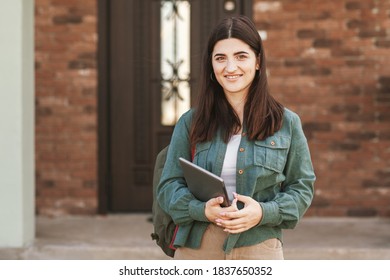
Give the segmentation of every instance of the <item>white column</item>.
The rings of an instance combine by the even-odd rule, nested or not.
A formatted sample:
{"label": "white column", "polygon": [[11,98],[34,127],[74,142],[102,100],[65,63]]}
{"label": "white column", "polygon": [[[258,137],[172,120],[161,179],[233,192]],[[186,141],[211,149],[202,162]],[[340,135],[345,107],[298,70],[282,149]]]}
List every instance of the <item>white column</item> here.
{"label": "white column", "polygon": [[34,240],[35,234],[35,176],[34,153],[34,0],[0,0],[0,7],[0,247],[19,247],[26,246]]}

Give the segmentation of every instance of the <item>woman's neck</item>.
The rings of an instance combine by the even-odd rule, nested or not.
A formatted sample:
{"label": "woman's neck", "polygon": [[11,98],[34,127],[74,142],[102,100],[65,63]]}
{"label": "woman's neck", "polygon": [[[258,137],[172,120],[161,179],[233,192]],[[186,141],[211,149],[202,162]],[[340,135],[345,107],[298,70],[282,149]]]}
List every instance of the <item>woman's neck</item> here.
{"label": "woman's neck", "polygon": [[243,119],[244,109],[246,98],[246,96],[240,95],[226,95],[228,101],[233,108],[238,117],[239,117],[241,125],[243,123]]}

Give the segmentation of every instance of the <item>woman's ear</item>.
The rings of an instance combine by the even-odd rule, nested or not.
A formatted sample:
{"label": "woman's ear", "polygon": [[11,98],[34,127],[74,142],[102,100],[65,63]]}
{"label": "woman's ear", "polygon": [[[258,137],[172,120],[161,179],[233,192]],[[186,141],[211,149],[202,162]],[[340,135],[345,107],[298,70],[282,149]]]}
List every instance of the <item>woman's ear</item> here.
{"label": "woman's ear", "polygon": [[261,61],[260,58],[260,53],[257,57],[256,70],[259,70],[260,69],[260,65]]}

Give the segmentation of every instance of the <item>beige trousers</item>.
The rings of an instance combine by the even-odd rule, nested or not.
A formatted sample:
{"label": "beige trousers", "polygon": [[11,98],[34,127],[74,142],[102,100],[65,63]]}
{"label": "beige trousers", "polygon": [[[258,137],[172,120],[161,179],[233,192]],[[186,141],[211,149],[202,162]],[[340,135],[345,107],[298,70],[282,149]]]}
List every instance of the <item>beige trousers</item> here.
{"label": "beige trousers", "polygon": [[255,245],[235,248],[228,254],[225,253],[222,248],[225,240],[228,234],[221,228],[211,223],[206,230],[205,234],[203,236],[200,248],[194,249],[183,247],[178,248],[175,253],[174,259],[181,260],[200,260],[204,259],[211,260],[283,260],[283,250],[281,242],[277,238],[270,239]]}

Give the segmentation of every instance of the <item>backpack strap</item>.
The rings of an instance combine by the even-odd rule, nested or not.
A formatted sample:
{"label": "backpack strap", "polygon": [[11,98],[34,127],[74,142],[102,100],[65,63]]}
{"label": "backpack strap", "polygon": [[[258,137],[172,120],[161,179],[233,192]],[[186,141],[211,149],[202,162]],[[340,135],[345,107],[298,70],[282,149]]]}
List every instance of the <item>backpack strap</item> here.
{"label": "backpack strap", "polygon": [[[175,250],[176,250],[176,247],[174,247],[174,243],[179,227],[180,226],[176,225],[173,236],[171,242],[169,246],[170,249]],[[191,147],[191,161],[193,161],[195,154],[196,150],[196,146],[194,145],[195,146]]]}
{"label": "backpack strap", "polygon": [[191,147],[191,161],[193,161],[195,154],[196,150],[196,146],[194,145],[195,146]]}

